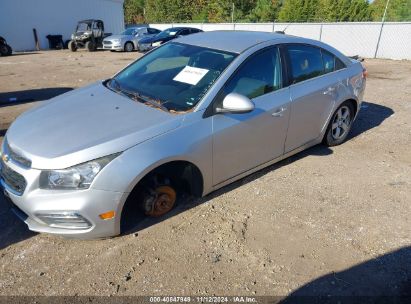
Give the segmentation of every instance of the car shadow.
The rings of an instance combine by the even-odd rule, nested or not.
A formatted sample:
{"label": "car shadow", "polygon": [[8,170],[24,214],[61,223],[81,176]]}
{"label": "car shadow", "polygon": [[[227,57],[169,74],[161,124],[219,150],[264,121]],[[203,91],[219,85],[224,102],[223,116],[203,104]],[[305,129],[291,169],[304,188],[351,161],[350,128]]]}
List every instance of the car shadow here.
{"label": "car shadow", "polygon": [[[129,225],[122,235],[127,234],[135,233],[139,231],[161,222],[190,209],[198,206],[235,189],[245,184],[260,178],[270,172],[283,166],[288,165],[305,157],[314,155],[317,156],[326,156],[332,154],[333,150],[325,146],[320,144],[303,151],[268,167],[260,170],[254,173],[215,191],[208,195],[202,198],[196,199],[184,197],[179,199],[178,206],[167,214],[159,218],[146,217],[141,213],[137,214],[135,221]],[[391,116],[394,112],[391,108],[370,102],[363,102],[359,113],[357,119],[354,124],[348,140],[352,139],[365,132],[379,126],[386,119]]]}
{"label": "car shadow", "polygon": [[18,219],[16,215],[12,212],[10,208],[10,204],[6,202],[6,198],[4,197],[3,193],[0,193],[0,250],[1,250],[11,245],[19,242],[29,238],[37,234],[28,229],[25,223]]}
{"label": "car shadow", "polygon": [[12,106],[25,103],[40,101],[46,100],[62,94],[74,89],[70,87],[54,87],[56,88],[51,88],[33,89],[20,91],[6,92],[0,92],[0,107]]}
{"label": "car shadow", "polygon": [[351,131],[349,135],[348,140],[352,139],[365,132],[369,130],[379,126],[383,121],[395,113],[391,108],[378,104],[370,102],[363,102],[359,113]]}
{"label": "car shadow", "polygon": [[7,57],[14,56],[12,57],[17,56],[32,55],[40,54],[42,53],[36,52],[13,52],[12,55],[11,55]]}
{"label": "car shadow", "polygon": [[399,249],[338,272],[332,272],[316,279],[306,284],[294,291],[288,296],[278,302],[283,304],[296,303],[393,303],[411,303],[411,246],[407,246]]}

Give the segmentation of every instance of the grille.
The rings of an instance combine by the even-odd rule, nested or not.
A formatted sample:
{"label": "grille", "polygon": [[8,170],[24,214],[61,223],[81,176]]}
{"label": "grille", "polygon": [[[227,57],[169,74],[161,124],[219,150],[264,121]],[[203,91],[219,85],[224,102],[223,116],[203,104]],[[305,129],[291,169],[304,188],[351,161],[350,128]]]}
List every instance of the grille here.
{"label": "grille", "polygon": [[113,43],[110,41],[103,41],[103,44],[110,45]]}
{"label": "grille", "polygon": [[21,165],[27,168],[30,168],[32,163],[31,162],[31,161],[13,151],[6,141],[6,151],[7,151],[10,158],[11,159],[16,163]]}
{"label": "grille", "polygon": [[18,195],[22,195],[27,185],[25,178],[21,175],[13,170],[3,163],[3,161],[0,161],[0,177],[8,187]]}

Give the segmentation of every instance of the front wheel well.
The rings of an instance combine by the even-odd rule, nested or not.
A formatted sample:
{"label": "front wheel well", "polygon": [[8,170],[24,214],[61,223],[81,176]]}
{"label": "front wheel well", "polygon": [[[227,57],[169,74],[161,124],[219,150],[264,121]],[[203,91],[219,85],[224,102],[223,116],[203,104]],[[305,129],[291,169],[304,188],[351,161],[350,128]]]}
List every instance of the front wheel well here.
{"label": "front wheel well", "polygon": [[197,166],[187,161],[172,161],[161,165],[152,170],[143,177],[134,187],[127,198],[122,209],[121,216],[121,231],[124,232],[134,219],[134,215],[141,210],[142,194],[146,188],[151,188],[152,184],[158,181],[167,181],[175,190],[178,196],[184,193],[194,197],[201,197],[203,193],[203,177],[201,172]]}
{"label": "front wheel well", "polygon": [[161,165],[148,173],[144,177],[137,185],[144,183],[148,179],[154,176],[159,175],[166,177],[170,179],[172,183],[178,186],[180,191],[187,193],[196,197],[201,197],[203,190],[203,178],[201,172],[198,167],[190,162],[186,161],[173,161]]}

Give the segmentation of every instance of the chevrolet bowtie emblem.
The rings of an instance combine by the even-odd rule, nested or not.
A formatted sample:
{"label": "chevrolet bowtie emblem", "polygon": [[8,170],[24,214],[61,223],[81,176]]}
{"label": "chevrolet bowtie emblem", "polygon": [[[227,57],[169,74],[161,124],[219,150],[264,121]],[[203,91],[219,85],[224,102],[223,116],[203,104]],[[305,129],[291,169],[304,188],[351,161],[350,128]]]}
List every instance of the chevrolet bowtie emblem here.
{"label": "chevrolet bowtie emblem", "polygon": [[4,162],[8,162],[10,159],[9,155],[5,154],[3,156],[2,154],[2,159]]}

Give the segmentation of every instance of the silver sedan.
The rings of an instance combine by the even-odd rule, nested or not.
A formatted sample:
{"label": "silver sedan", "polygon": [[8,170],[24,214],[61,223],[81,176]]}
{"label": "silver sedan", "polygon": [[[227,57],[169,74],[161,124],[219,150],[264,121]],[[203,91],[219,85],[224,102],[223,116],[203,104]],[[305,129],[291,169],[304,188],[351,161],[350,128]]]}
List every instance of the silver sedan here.
{"label": "silver sedan", "polygon": [[317,41],[273,33],[222,31],[203,33],[176,39],[146,54],[110,79],[58,96],[23,114],[10,127],[2,144],[1,183],[16,213],[25,221],[31,230],[82,238],[93,238],[113,236],[123,232],[140,213],[150,216],[163,216],[177,204],[181,195],[203,196],[234,181],[319,143],[332,146],[344,143],[361,106],[366,82],[366,72],[360,62],[348,58],[332,47]]}
{"label": "silver sedan", "polygon": [[146,27],[130,27],[121,33],[117,35],[113,35],[106,37],[103,41],[103,49],[107,50],[116,51],[121,51],[130,52],[135,50],[139,50],[139,42],[141,39],[154,36],[161,32],[160,30],[154,28]]}

